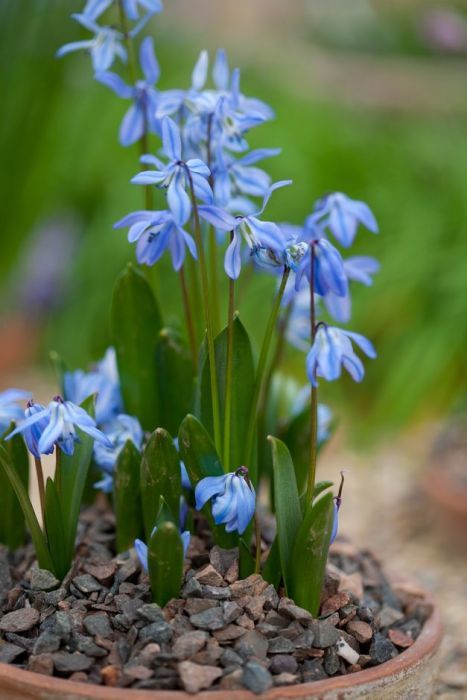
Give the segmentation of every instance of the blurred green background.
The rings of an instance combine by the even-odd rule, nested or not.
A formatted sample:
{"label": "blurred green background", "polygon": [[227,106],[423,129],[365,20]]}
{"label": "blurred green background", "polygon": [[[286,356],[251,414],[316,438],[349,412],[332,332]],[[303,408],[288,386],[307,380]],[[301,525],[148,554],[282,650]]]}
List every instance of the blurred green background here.
{"label": "blurred green background", "polygon": [[[383,265],[372,289],[355,288],[352,329],[373,338],[380,357],[367,364],[367,377],[360,387],[346,379],[321,391],[338,414],[351,414],[355,433],[362,439],[455,409],[464,400],[467,333],[467,92],[467,16],[460,3],[401,2],[358,0],[296,0],[292,3],[238,0],[166,0],[166,11],[150,24],[162,70],[161,88],[189,86],[191,70],[200,49],[227,46],[231,63],[242,68],[242,90],[268,101],[278,117],[252,134],[251,145],[282,146],[282,155],[266,164],[275,179],[293,178],[294,186],[273,196],[267,218],[301,224],[318,196],[335,189],[368,202],[379,220],[381,235],[376,237],[362,230],[352,253],[375,255]],[[83,366],[102,354],[108,342],[108,311],[114,278],[134,253],[123,232],[112,230],[112,224],[129,211],[142,207],[140,189],[128,183],[138,169],[136,148],[122,149],[117,142],[118,127],[127,105],[93,80],[89,57],[81,52],[57,61],[54,51],[64,43],[85,38],[85,33],[69,16],[83,7],[83,0],[0,0],[0,87],[1,91],[0,172],[1,221],[0,292],[1,327],[0,346],[13,343],[8,329],[20,316],[38,328],[38,346],[31,359],[46,366],[49,347],[58,351],[73,366]],[[241,310],[243,321],[257,338],[269,309],[273,280],[261,274],[243,291]],[[160,299],[167,319],[178,313],[178,285],[164,262],[158,282]],[[61,269],[60,282],[42,304],[37,304],[36,269],[53,261]],[[304,357],[289,351],[286,368],[304,382]],[[12,368],[4,361],[1,372],[5,378]],[[56,238],[42,238],[52,228]]]}

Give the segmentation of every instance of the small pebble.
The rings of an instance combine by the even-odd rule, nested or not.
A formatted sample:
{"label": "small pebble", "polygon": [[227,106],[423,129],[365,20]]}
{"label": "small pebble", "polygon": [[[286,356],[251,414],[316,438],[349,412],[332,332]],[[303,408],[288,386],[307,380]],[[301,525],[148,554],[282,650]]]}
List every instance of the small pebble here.
{"label": "small pebble", "polygon": [[273,680],[271,675],[267,669],[259,663],[255,661],[250,661],[244,665],[242,680],[243,685],[248,689],[257,694],[263,693],[273,686]]}

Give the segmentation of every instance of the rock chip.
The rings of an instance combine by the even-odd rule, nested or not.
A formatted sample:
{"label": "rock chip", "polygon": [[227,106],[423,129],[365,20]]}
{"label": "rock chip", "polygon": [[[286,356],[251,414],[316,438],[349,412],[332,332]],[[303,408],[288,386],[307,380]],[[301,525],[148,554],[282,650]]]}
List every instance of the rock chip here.
{"label": "rock chip", "polygon": [[52,676],[54,669],[54,661],[51,653],[44,653],[37,655],[33,655],[29,657],[28,670],[36,673],[40,673],[45,675]]}
{"label": "rock chip", "polygon": [[94,636],[99,635],[108,639],[112,638],[113,634],[108,617],[105,613],[98,613],[87,616],[82,623],[89,635]]}
{"label": "rock chip", "polygon": [[325,621],[313,621],[310,625],[310,629],[313,633],[314,637],[313,641],[313,645],[321,649],[324,649],[334,645],[338,640],[341,632]]}
{"label": "rock chip", "polygon": [[212,607],[190,616],[190,623],[195,627],[206,630],[216,630],[221,629],[226,626],[223,611],[220,607]]}
{"label": "rock chip", "polygon": [[216,570],[212,564],[209,564],[195,574],[195,578],[197,579],[200,584],[208,585],[218,587],[223,583],[223,576]]}
{"label": "rock chip", "polygon": [[258,574],[253,574],[245,579],[241,579],[232,583],[230,587],[231,589],[232,598],[235,599],[248,595],[249,596],[256,596],[261,594],[270,585]]}
{"label": "rock chip", "polygon": [[277,609],[279,613],[283,616],[292,620],[296,620],[300,622],[311,622],[313,619],[311,614],[306,610],[296,605],[289,599],[284,597],[280,601]]}
{"label": "rock chip", "polygon": [[396,656],[398,652],[396,648],[392,642],[381,634],[377,632],[370,647],[369,652],[373,660],[378,663],[383,663]]}
{"label": "rock chip", "polygon": [[303,682],[307,682],[319,680],[324,679],[328,677],[326,673],[323,668],[321,661],[317,659],[308,659],[303,662],[302,667],[302,676]]}
{"label": "rock chip", "polygon": [[410,647],[414,643],[414,639],[402,631],[397,629],[390,629],[388,633],[388,637],[391,642],[396,646],[403,649]]}
{"label": "rock chip", "polygon": [[263,693],[273,686],[273,680],[271,675],[267,669],[259,663],[255,661],[250,661],[245,664],[243,671],[242,680],[243,685],[248,689],[257,694]]}
{"label": "rock chip", "polygon": [[39,612],[34,608],[31,607],[27,608],[22,608],[6,614],[0,619],[0,631],[18,633],[27,631],[31,629],[39,622],[40,616]]}
{"label": "rock chip", "polygon": [[57,673],[65,675],[80,671],[86,671],[90,669],[94,663],[94,659],[78,652],[71,653],[63,651],[61,652],[57,652],[52,655],[54,667]]}
{"label": "rock chip", "polygon": [[192,657],[204,647],[208,639],[208,634],[203,631],[193,631],[182,635],[176,640],[172,648],[172,652],[177,660],[181,661]]}
{"label": "rock chip", "polygon": [[150,604],[138,605],[136,612],[138,617],[148,622],[152,623],[164,619],[163,613],[161,607],[155,603],[148,603]]}
{"label": "rock chip", "polygon": [[142,628],[139,632],[139,640],[144,644],[150,642],[154,642],[160,644],[170,641],[173,635],[173,631],[169,624],[162,619],[160,619]]}
{"label": "rock chip", "polygon": [[188,693],[197,693],[201,690],[209,688],[222,674],[222,670],[213,666],[199,665],[190,661],[183,661],[178,664],[178,670],[183,687]]}
{"label": "rock chip", "polygon": [[193,576],[193,577],[189,579],[182,589],[181,596],[184,598],[201,598],[203,594],[202,587],[199,581]]}
{"label": "rock chip", "polygon": [[243,688],[242,677],[243,679],[243,671],[241,668],[237,668],[224,675],[220,682],[219,688],[223,690],[238,690]]}
{"label": "rock chip", "polygon": [[346,628],[348,633],[352,635],[358,642],[364,644],[371,640],[373,636],[373,630],[367,622],[355,620],[353,620],[348,623]]}
{"label": "rock chip", "polygon": [[226,627],[222,629],[214,631],[213,635],[217,641],[224,643],[223,642],[233,641],[241,637],[247,633],[247,630],[244,628],[234,624],[231,624]]}
{"label": "rock chip", "polygon": [[49,592],[54,590],[60,586],[60,581],[49,571],[45,569],[33,568],[31,572],[31,588],[34,590]]}
{"label": "rock chip", "polygon": [[91,593],[96,592],[102,590],[102,585],[92,576],[88,574],[83,574],[73,578],[72,581],[78,590],[87,595]]}
{"label": "rock chip", "polygon": [[345,606],[349,604],[351,599],[349,593],[345,591],[342,591],[329,598],[325,601],[321,607],[321,615],[327,615],[331,613],[336,612]]}
{"label": "rock chip", "polygon": [[238,548],[230,549],[223,549],[216,545],[211,548],[209,555],[211,564],[217,572],[223,576],[225,575],[232,565],[232,564],[238,560]]}
{"label": "rock chip", "polygon": [[15,644],[8,642],[0,641],[0,663],[10,663],[20,656],[25,653],[25,649]]}
{"label": "rock chip", "polygon": [[268,654],[289,654],[295,652],[295,647],[293,642],[285,637],[280,636],[269,639],[268,648]]}
{"label": "rock chip", "polygon": [[268,640],[256,631],[255,630],[251,630],[238,639],[234,646],[234,650],[245,660],[252,658],[261,659],[265,659],[268,651]]}
{"label": "rock chip", "polygon": [[329,676],[332,676],[337,673],[340,667],[340,659],[338,655],[337,651],[335,647],[331,647],[326,650],[324,656],[323,665],[324,669]]}
{"label": "rock chip", "polygon": [[283,673],[289,673],[293,674],[297,671],[298,663],[294,656],[287,654],[277,654],[272,660],[269,668],[270,672],[277,675]]}
{"label": "rock chip", "polygon": [[60,644],[60,638],[54,631],[45,630],[37,639],[35,642],[33,652],[34,655],[41,655],[54,652],[59,650]]}
{"label": "rock chip", "polygon": [[84,571],[89,574],[106,587],[111,583],[115,574],[117,566],[115,561],[112,560],[101,564],[95,565],[88,564],[84,566]]}

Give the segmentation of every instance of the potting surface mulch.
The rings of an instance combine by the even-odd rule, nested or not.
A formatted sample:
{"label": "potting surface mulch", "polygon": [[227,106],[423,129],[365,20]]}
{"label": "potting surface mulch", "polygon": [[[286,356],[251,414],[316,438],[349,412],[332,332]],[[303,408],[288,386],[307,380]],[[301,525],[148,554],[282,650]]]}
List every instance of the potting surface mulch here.
{"label": "potting surface mulch", "polygon": [[61,585],[52,574],[36,567],[30,545],[12,554],[0,549],[0,661],[47,675],[110,686],[156,689],[183,689],[193,694],[203,689],[236,689],[245,687],[259,694],[271,687],[312,681],[354,672],[387,661],[407,649],[417,637],[432,608],[417,587],[409,584],[392,588],[371,552],[359,551],[346,541],[335,542],[329,562],[319,617],[315,619],[256,574],[239,581],[237,550],[222,550],[210,542],[210,534],[201,524],[188,549],[185,579],[180,598],[170,602],[163,610],[151,602],[149,583],[132,551],[114,557],[114,518],[108,511],[94,507],[82,513],[76,566]]}

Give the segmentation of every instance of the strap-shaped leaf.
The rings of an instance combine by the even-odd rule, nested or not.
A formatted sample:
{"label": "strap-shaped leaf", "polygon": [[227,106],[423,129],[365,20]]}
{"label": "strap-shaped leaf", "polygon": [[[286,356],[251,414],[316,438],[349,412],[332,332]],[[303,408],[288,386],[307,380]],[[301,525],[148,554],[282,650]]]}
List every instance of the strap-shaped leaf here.
{"label": "strap-shaped leaf", "polygon": [[157,369],[155,359],[156,345],[161,327],[161,317],[156,299],[152,290],[144,275],[129,264],[125,271],[118,278],[114,289],[111,310],[111,335],[116,352],[121,386],[126,412],[137,417],[145,430],[152,430],[159,424],[159,414],[157,380]]}
{"label": "strap-shaped leaf", "polygon": [[158,373],[158,388],[160,415],[163,419],[163,424],[171,434],[176,434],[182,420],[187,413],[193,410],[194,379],[192,361],[188,352],[179,335],[174,329],[165,328],[160,332],[156,348],[156,362]]}
{"label": "strap-shaped leaf", "polygon": [[181,490],[181,479],[180,458],[173,443],[173,439],[167,431],[161,428],[157,428],[148,441],[141,460],[141,496],[146,537],[149,538],[155,524],[160,502],[160,497],[163,497],[173,515],[178,518]]}
{"label": "strap-shaped leaf", "polygon": [[183,544],[177,526],[171,522],[166,522],[159,525],[156,531],[149,540],[148,547],[148,568],[153,600],[162,607],[172,598],[178,598],[183,576]]}
{"label": "strap-shaped leaf", "polygon": [[[72,558],[74,552],[78,520],[91,459],[94,440],[89,435],[78,429],[77,433],[79,441],[75,443],[73,455],[69,456],[62,453],[61,458],[61,470],[60,485],[58,493],[62,509],[65,535],[68,549],[69,557]],[[90,415],[94,415],[94,397],[92,396],[84,401],[81,405]]]}
{"label": "strap-shaped leaf", "polygon": [[274,503],[277,525],[277,536],[282,574],[287,593],[290,594],[291,574],[291,561],[296,536],[302,521],[300,503],[294,467],[289,450],[283,442],[273,437],[269,437],[272,448],[274,483]]}
{"label": "strap-shaped leaf", "polygon": [[276,588],[278,588],[280,584],[282,576],[281,575],[281,567],[279,549],[278,539],[276,535],[272,544],[266,561],[263,567],[262,574],[263,578],[266,580]]}
{"label": "strap-shaped leaf", "polygon": [[[4,470],[0,468],[0,541],[13,550],[24,543],[25,531],[25,521],[22,509],[15,492]],[[24,486],[28,490],[29,472],[29,465],[28,452],[24,441],[21,435],[17,435],[7,441],[1,439],[0,443],[9,455],[10,461]],[[13,423],[8,433],[15,427]]]}
{"label": "strap-shaped leaf", "polygon": [[309,504],[296,537],[291,564],[291,582],[289,594],[298,605],[310,611],[314,615],[318,615],[321,594],[329,548],[333,522],[333,493],[327,493],[317,501]]}
{"label": "strap-shaped leaf", "polygon": [[114,496],[114,504],[116,519],[116,544],[118,553],[125,551],[133,546],[135,539],[142,537],[144,531],[140,487],[140,475],[141,455],[131,440],[128,439],[119,455],[115,469]]}
{"label": "strap-shaped leaf", "polygon": [[61,580],[65,577],[71,567],[72,559],[72,553],[67,545],[67,539],[64,527],[64,522],[61,505],[55,484],[49,476],[46,483],[45,496],[45,526],[50,554],[54,564],[55,575]]}
{"label": "strap-shaped leaf", "polygon": [[49,552],[46,538],[41,529],[33,508],[27,491],[20,477],[15,470],[5,449],[0,445],[0,464],[7,476],[15,492],[24,514],[27,526],[29,529],[36,553],[39,564],[39,566],[55,573],[54,566]]}
{"label": "strap-shaped leaf", "polygon": [[[233,324],[232,372],[231,414],[230,465],[233,471],[242,465],[249,466],[245,464],[245,438],[248,428],[249,413],[254,390],[255,372],[250,339],[246,330],[238,317],[235,317]],[[228,328],[226,326],[215,339],[215,349],[222,431],[224,431],[224,423],[226,396]],[[209,362],[204,362],[201,375],[200,408],[202,422],[212,436],[212,411]]]}
{"label": "strap-shaped leaf", "polygon": [[[213,443],[207,431],[197,418],[192,415],[187,415],[180,426],[179,435],[179,446],[181,459],[184,463],[194,488],[201,479],[210,476],[222,476],[224,473],[221,461]],[[233,533],[226,533],[223,525],[216,526],[212,518],[210,505],[208,502],[202,510],[209,522],[217,544],[224,548],[232,548],[238,546],[238,536]]]}

